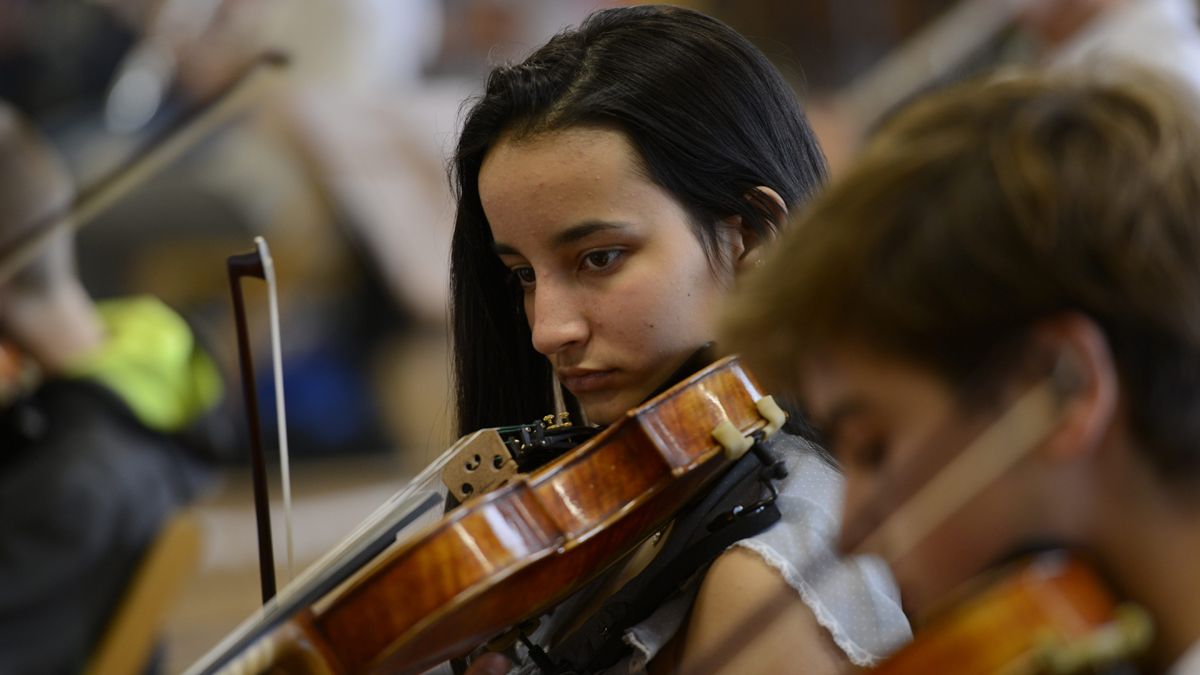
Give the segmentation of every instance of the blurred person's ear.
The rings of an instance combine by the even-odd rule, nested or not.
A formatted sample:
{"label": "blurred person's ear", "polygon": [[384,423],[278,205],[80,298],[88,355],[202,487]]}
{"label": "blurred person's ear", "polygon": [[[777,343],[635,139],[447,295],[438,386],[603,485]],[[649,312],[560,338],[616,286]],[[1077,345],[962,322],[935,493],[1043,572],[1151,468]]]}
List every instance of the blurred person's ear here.
{"label": "blurred person's ear", "polygon": [[1060,400],[1060,414],[1057,428],[1046,441],[1046,448],[1051,458],[1069,460],[1094,454],[1103,443],[1116,415],[1119,385],[1117,370],[1105,333],[1094,320],[1080,313],[1068,313],[1039,322],[1033,329],[1033,342],[1054,357],[1052,378]]}

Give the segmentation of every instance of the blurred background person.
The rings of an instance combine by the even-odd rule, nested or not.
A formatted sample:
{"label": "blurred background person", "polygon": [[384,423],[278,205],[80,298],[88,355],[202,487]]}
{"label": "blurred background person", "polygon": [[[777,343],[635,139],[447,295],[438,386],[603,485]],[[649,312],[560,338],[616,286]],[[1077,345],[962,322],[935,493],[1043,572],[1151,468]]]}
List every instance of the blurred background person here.
{"label": "blurred background person", "polygon": [[[73,672],[81,670],[107,625],[136,568],[169,517],[192,500],[211,479],[215,444],[229,442],[208,433],[221,428],[220,420],[211,418],[222,395],[221,379],[211,360],[200,350],[184,320],[150,296],[94,303],[76,276],[71,230],[65,229],[11,278],[0,280],[0,450],[0,538],[0,673]],[[73,195],[71,179],[50,148],[12,108],[0,102],[0,251],[30,229],[68,211]]]}
{"label": "blurred background person", "polygon": [[[1057,552],[1029,575],[1052,577],[1070,555],[1093,565],[1104,590],[1148,614],[1151,625],[1115,619],[1096,632],[1109,632],[1114,649],[1087,662],[1087,670],[1117,672],[1106,659],[1134,656],[1147,673],[1200,674],[1200,495],[1200,321],[1200,113],[1194,91],[1142,69],[1089,77],[1077,73],[1015,76],[957,86],[904,109],[884,125],[843,179],[822,195],[729,310],[727,339],[799,393],[847,476],[841,549],[879,554],[890,563],[921,640],[923,623],[942,618],[963,629],[960,602],[1007,595],[997,584],[971,585],[1034,553]],[[1062,594],[1062,616],[1086,616],[1080,596]],[[987,601],[975,620],[1003,613]],[[1083,644],[1064,635],[1061,653]],[[1146,655],[1122,652],[1147,646]]]}
{"label": "blurred background person", "polygon": [[848,162],[870,129],[907,100],[969,77],[1012,67],[1033,67],[1053,70],[1078,69],[1098,72],[1132,65],[1179,79],[1180,83],[1200,92],[1200,34],[1195,0],[967,0],[945,4],[925,25],[916,27],[887,53],[851,77],[814,93],[813,120],[835,173]]}
{"label": "blurred background person", "polygon": [[1194,0],[1052,0],[1048,2],[1032,3],[1019,14],[1019,24],[1028,35],[1033,58],[1054,68],[1080,67],[1098,70],[1123,64],[1143,67],[1149,71],[1168,74],[1200,93],[1200,29],[1197,25],[1197,10]]}

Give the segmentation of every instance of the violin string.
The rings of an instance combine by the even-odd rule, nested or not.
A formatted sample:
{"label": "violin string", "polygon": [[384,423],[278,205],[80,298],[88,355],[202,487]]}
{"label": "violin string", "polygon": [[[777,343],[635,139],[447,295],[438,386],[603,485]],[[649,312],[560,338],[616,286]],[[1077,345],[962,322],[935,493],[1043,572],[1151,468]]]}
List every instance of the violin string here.
{"label": "violin string", "polygon": [[567,411],[562,390],[562,385],[555,372],[551,371],[551,386],[555,409],[556,417],[557,418]]}
{"label": "violin string", "polygon": [[[369,534],[387,530],[393,522],[397,522],[407,516],[411,505],[410,498],[448,464],[458,451],[464,441],[460,440],[445,451],[424,470],[367,517],[333,548],[307,567],[297,576],[279,590],[277,595],[240,623],[230,634],[185,672],[189,675],[207,672],[211,665],[243,638],[254,631],[267,620],[274,616],[276,608],[286,607],[293,597],[297,597],[324,581],[326,575],[333,572],[352,549],[368,539]],[[394,516],[391,520],[380,525],[389,516]],[[370,537],[369,541],[373,541],[378,537]]]}
{"label": "violin string", "polygon": [[332,549],[306,568],[294,581],[283,588],[279,593],[290,595],[303,589],[344,556],[347,551],[359,543],[371,533],[383,529],[387,529],[387,524],[379,526],[388,516],[403,515],[404,507],[408,505],[411,497],[432,480],[434,476],[442,470],[456,454],[462,441],[460,440],[445,451],[421,472],[364,519]]}
{"label": "violin string", "polygon": [[[246,637],[277,616],[278,610],[287,608],[294,599],[302,596],[311,589],[319,587],[331,574],[335,574],[342,562],[353,555],[352,547],[362,545],[368,534],[387,530],[392,523],[402,520],[409,515],[411,503],[407,498],[427,481],[434,472],[426,470],[369,516],[335,547],[305,569],[266,603],[245,619],[217,645],[198,660],[186,671],[184,675],[196,675],[210,672],[214,663]],[[458,447],[457,443],[436,460],[430,468],[444,467]],[[389,515],[396,516],[381,527],[376,526]],[[367,541],[368,545],[379,537],[375,536]]]}
{"label": "violin string", "polygon": [[[563,386],[555,373],[552,370],[551,377],[551,385],[555,408],[556,418],[568,411],[565,402],[565,396],[563,392]],[[578,424],[585,427],[590,426],[590,422],[584,409],[579,405],[578,412]]]}
{"label": "violin string", "polygon": [[294,578],[294,535],[291,490],[289,451],[282,367],[281,344],[277,284],[273,261],[266,240],[259,235],[255,240],[263,267],[267,288],[272,356],[280,462],[282,495],[285,524],[286,556],[286,569],[289,582]]}
{"label": "violin string", "polygon": [[389,515],[393,514],[400,505],[405,502],[423,486],[429,483],[433,479],[434,475],[440,473],[459,450],[465,439],[460,439],[426,467],[422,472],[408,482],[405,487],[394,494],[353,530],[347,538],[348,543],[358,535],[372,529],[381,521]]}

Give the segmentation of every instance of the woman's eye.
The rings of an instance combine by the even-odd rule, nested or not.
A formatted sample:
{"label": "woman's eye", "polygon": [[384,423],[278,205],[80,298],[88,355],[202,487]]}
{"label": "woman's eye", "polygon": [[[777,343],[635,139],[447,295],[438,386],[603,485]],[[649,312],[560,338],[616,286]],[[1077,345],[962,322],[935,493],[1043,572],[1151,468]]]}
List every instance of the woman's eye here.
{"label": "woman's eye", "polygon": [[533,286],[536,279],[534,271],[531,267],[519,267],[510,269],[514,278],[519,282],[522,287],[528,288]]}
{"label": "woman's eye", "polygon": [[623,255],[625,251],[618,249],[611,249],[591,252],[585,255],[583,261],[583,267],[593,271],[602,271],[614,265]]}

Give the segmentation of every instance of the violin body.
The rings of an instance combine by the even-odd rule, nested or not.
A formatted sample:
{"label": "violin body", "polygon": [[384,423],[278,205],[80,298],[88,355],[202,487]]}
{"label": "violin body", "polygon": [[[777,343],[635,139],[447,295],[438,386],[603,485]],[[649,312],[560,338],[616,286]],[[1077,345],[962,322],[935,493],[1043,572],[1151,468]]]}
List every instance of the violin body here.
{"label": "violin body", "polygon": [[764,395],[756,381],[735,359],[724,359],[701,371],[637,409],[584,444],[539,469],[460,506],[420,534],[393,547],[351,576],[341,587],[278,626],[228,663],[220,672],[261,672],[278,668],[287,672],[368,673],[414,673],[464,654],[522,620],[544,612],[598,574],[662,526],[695,495],[733,462],[744,447],[730,452],[712,436],[716,427],[733,428],[743,437],[779,426],[759,412]]}
{"label": "violin body", "polygon": [[1129,659],[1142,651],[1149,642],[1151,630],[1148,617],[1138,609],[1120,605],[1094,571],[1084,563],[1061,552],[1038,555],[993,572],[962,593],[970,599],[952,606],[917,634],[913,641],[871,672],[886,675],[910,675],[938,673],[965,675],[1064,673],[1093,673],[1119,667],[1130,673]]}

